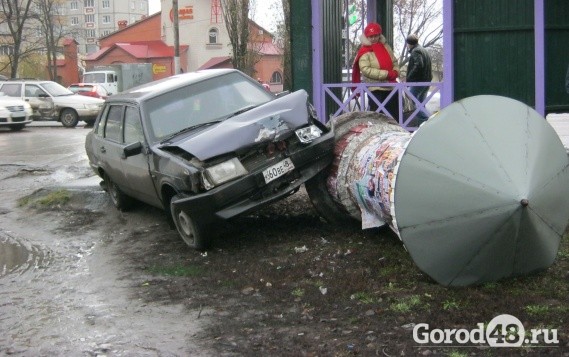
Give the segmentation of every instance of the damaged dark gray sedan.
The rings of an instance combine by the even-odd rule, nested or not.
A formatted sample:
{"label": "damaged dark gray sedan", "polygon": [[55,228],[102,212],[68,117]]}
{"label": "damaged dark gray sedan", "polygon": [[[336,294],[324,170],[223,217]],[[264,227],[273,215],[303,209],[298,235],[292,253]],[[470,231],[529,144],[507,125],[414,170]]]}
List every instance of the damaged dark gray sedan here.
{"label": "damaged dark gray sedan", "polygon": [[212,223],[246,213],[296,192],[301,185],[324,169],[332,161],[334,140],[331,128],[319,122],[303,90],[280,96],[269,93],[256,81],[236,70],[223,69],[202,71],[173,76],[122,92],[108,98],[92,130],[86,137],[86,151],[92,168],[103,180],[102,185],[109,193],[114,205],[122,210],[139,201],[161,208],[168,214],[168,218],[188,245],[199,250],[206,249],[210,243]]}

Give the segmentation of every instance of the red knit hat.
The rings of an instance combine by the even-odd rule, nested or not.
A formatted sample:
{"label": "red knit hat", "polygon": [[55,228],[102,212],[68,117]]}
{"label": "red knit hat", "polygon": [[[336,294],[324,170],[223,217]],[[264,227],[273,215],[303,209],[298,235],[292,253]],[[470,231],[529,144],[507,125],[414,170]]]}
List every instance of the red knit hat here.
{"label": "red knit hat", "polygon": [[382,30],[381,26],[377,23],[371,23],[367,25],[364,30],[364,34],[367,38],[368,37],[376,35],[380,35],[382,34]]}

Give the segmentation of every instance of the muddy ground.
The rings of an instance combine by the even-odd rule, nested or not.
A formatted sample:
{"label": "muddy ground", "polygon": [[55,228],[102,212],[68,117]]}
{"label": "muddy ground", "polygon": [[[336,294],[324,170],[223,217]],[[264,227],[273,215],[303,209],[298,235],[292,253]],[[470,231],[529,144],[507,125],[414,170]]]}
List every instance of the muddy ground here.
{"label": "muddy ground", "polygon": [[[361,230],[358,226],[331,227],[317,215],[303,190],[283,201],[220,226],[212,249],[205,253],[190,250],[169,226],[161,211],[142,204],[127,212],[116,211],[103,191],[91,179],[87,185],[70,186],[54,179],[54,174],[88,179],[91,174],[85,161],[63,165],[63,170],[0,165],[0,183],[9,188],[0,207],[0,240],[13,242],[28,252],[25,263],[11,269],[4,269],[0,278],[0,355],[31,356],[71,355],[78,356],[414,356],[502,356],[538,355],[569,356],[569,238],[564,238],[555,264],[546,271],[532,276],[466,288],[449,288],[438,285],[416,268],[397,237],[388,229]],[[420,345],[412,339],[415,324],[428,323],[432,329],[471,329],[501,314],[511,314],[520,319],[526,329],[539,328],[557,329],[559,342],[507,349],[456,343]]]}

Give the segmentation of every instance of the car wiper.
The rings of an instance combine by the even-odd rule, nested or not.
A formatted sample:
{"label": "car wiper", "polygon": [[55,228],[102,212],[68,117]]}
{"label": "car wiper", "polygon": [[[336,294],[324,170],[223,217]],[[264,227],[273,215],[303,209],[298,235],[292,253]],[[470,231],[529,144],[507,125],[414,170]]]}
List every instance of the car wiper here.
{"label": "car wiper", "polygon": [[259,105],[248,105],[234,112],[227,117],[227,119],[238,115],[248,111],[257,107]]}
{"label": "car wiper", "polygon": [[198,124],[188,127],[182,129],[169,135],[159,143],[163,144],[169,141],[173,138],[179,135],[196,129],[202,127],[207,126],[221,122],[220,120],[216,120],[218,121],[214,121],[203,123]]}

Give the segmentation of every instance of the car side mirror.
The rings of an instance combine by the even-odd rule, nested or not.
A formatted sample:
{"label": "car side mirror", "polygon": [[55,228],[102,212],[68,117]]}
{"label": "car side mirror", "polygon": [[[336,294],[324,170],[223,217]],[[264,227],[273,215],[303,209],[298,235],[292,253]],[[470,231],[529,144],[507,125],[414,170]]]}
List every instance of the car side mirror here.
{"label": "car side mirror", "polygon": [[142,143],[139,141],[130,144],[124,147],[123,152],[123,159],[125,159],[131,156],[134,156],[139,154],[142,153],[142,149],[143,147]]}

